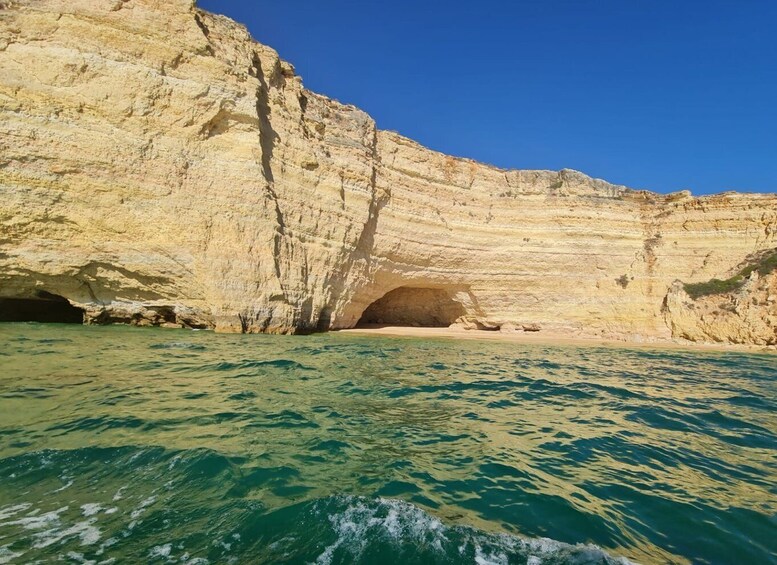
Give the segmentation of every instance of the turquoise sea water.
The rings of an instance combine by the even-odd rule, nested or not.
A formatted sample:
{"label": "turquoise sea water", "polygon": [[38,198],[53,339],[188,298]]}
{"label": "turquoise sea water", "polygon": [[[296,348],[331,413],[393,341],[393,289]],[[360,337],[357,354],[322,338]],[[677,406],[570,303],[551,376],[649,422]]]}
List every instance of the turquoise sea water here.
{"label": "turquoise sea water", "polygon": [[777,563],[777,357],[771,355],[568,346],[325,335],[302,337],[238,336],[171,330],[2,323],[0,327],[0,563],[57,562],[88,563],[576,563]]}

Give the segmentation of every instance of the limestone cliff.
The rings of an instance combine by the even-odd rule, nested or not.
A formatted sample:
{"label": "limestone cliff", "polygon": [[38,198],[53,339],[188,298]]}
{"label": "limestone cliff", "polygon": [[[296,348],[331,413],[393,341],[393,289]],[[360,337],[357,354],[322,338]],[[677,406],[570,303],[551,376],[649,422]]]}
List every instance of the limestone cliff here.
{"label": "limestone cliff", "polygon": [[[752,253],[777,246],[777,196],[729,193],[697,199],[685,192],[666,196],[615,186],[573,171],[508,171],[431,151],[395,133],[379,131],[367,114],[306,90],[290,65],[231,20],[195,9],[190,0],[7,0],[0,2],[0,297],[19,299],[56,295],[85,310],[86,321],[214,327],[219,331],[292,332],[352,327],[371,304],[398,288],[430,289],[448,296],[464,314],[462,322],[480,327],[520,327],[626,339],[666,340],[673,337],[757,342],[748,328],[752,315],[730,321],[740,329],[714,336],[683,321],[683,297],[666,297],[674,281],[695,282],[723,275]],[[756,306],[774,314],[774,302]]]}

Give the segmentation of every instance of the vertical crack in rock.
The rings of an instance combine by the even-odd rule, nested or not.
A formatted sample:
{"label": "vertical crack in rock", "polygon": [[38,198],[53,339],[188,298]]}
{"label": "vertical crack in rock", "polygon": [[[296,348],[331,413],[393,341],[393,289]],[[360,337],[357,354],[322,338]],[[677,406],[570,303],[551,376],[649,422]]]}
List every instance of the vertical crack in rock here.
{"label": "vertical crack in rock", "polygon": [[199,14],[195,14],[194,18],[197,25],[201,30],[206,38],[209,38],[210,32],[210,31],[208,27],[203,21]]}
{"label": "vertical crack in rock", "polygon": [[274,206],[276,217],[276,230],[273,237],[274,247],[274,253],[273,253],[275,273],[282,287],[283,275],[281,265],[281,257],[284,247],[283,247],[285,235],[285,223],[277,194],[272,186],[268,185],[266,188],[267,193]]}
{"label": "vertical crack in rock", "polygon": [[[273,163],[276,146],[280,138],[271,121],[272,105],[270,98],[271,89],[282,89],[286,88],[285,71],[279,60],[269,74],[265,73],[258,53],[254,52],[249,74],[256,77],[259,83],[256,93],[256,111],[259,121],[259,140],[261,152],[261,167],[266,183],[264,188],[269,206],[275,213],[275,227],[272,239],[272,253],[273,269],[279,291],[271,295],[269,301],[275,303],[261,321],[257,320],[257,324],[264,331],[268,328],[285,333],[296,333],[309,330],[312,325],[314,289],[309,288],[309,271],[307,253],[304,245],[294,240],[288,230],[288,219],[284,213],[282,200],[276,187]],[[307,100],[302,94],[300,101],[303,107],[307,105]],[[299,266],[299,278],[292,275]],[[302,295],[296,288],[304,288]],[[295,280],[298,286],[294,286]]]}
{"label": "vertical crack in rock", "polygon": [[330,295],[329,300],[317,324],[318,330],[327,330],[331,324],[331,315],[333,311],[341,310],[364,284],[369,284],[375,274],[371,272],[373,265],[372,258],[379,219],[382,210],[390,200],[391,196],[390,191],[378,187],[378,177],[381,161],[378,149],[378,131],[374,122],[370,122],[370,143],[368,147],[371,164],[371,170],[369,180],[370,200],[367,212],[367,219],[362,228],[355,245],[348,253],[339,271],[332,274],[327,281],[327,285],[330,289]]}
{"label": "vertical crack in rock", "polygon": [[[354,243],[350,245],[346,244],[338,256],[339,267],[326,274],[324,281],[327,297],[316,322],[316,329],[323,331],[331,328],[333,315],[341,316],[344,309],[358,291],[372,280],[374,273],[370,273],[377,229],[381,211],[390,199],[390,192],[379,187],[378,179],[381,162],[378,146],[378,130],[372,119],[366,122],[369,128],[365,136],[369,140],[365,145],[370,166],[369,177],[365,178],[370,196],[367,208],[367,218],[364,222]],[[344,177],[341,171],[339,192],[342,210],[346,210],[345,201],[345,186]]]}
{"label": "vertical crack in rock", "polygon": [[642,226],[643,238],[642,255],[645,263],[646,275],[646,292],[648,296],[652,296],[654,291],[653,279],[655,278],[658,259],[656,250],[662,243],[662,227],[661,217],[665,213],[664,206],[651,197],[640,205],[640,218]]}
{"label": "vertical crack in rock", "polygon": [[373,124],[371,148],[372,168],[370,178],[370,183],[371,199],[369,207],[368,219],[363,228],[358,241],[355,251],[358,258],[364,259],[369,268],[380,213],[382,209],[388,202],[390,198],[390,192],[379,190],[377,184],[378,169],[380,162],[380,158],[377,147],[377,127]]}
{"label": "vertical crack in rock", "polygon": [[282,257],[284,250],[284,240],[286,236],[286,224],[277,193],[274,186],[274,174],[272,168],[272,162],[275,144],[279,137],[273,128],[270,119],[271,111],[269,97],[269,87],[258,54],[254,53],[252,61],[253,65],[250,74],[255,75],[259,82],[259,87],[256,93],[256,110],[260,125],[261,166],[266,183],[265,190],[275,212],[276,222],[276,229],[273,238],[273,256],[274,270],[284,296],[284,301],[288,298],[283,284]]}
{"label": "vertical crack in rock", "polygon": [[274,146],[278,136],[272,126],[270,119],[271,111],[269,97],[269,86],[267,82],[259,55],[254,52],[252,62],[252,67],[248,73],[256,77],[260,85],[256,93],[256,109],[257,115],[260,121],[260,144],[262,152],[261,163],[264,175],[268,183],[274,183],[274,177],[271,164],[274,150]]}
{"label": "vertical crack in rock", "polygon": [[239,313],[237,316],[240,324],[241,332],[242,333],[247,333],[249,329],[249,323],[245,316],[244,315]]}
{"label": "vertical crack in rock", "polygon": [[195,12],[194,19],[197,25],[202,32],[207,42],[204,48],[204,52],[210,56],[214,56],[215,52],[210,42],[210,31],[209,27],[205,24],[200,14]]}

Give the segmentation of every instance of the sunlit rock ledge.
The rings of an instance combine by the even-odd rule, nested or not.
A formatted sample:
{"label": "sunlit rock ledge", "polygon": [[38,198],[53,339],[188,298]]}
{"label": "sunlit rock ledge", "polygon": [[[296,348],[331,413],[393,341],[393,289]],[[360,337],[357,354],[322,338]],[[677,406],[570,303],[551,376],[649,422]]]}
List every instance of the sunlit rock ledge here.
{"label": "sunlit rock ledge", "polygon": [[[50,313],[78,308],[85,322],[211,328],[224,332],[295,333],[354,327],[369,310],[412,324],[456,324],[472,328],[560,332],[571,335],[654,341],[678,339],[759,344],[777,344],[774,271],[754,282],[750,301],[725,294],[698,302],[683,294],[679,285],[732,276],[752,253],[777,248],[777,195],[727,193],[697,199],[687,192],[664,195],[627,189],[571,171],[504,170],[432,151],[396,133],[380,131],[366,113],[306,90],[293,68],[234,21],[196,9],[189,0],[16,0],[0,2],[0,299],[0,317],[10,319],[51,306]],[[715,304],[748,303],[740,316]]]}

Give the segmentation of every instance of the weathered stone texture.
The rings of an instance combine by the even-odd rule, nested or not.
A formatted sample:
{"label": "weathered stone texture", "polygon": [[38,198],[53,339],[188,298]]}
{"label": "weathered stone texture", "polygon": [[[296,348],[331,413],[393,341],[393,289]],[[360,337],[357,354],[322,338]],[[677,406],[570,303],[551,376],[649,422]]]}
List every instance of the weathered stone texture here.
{"label": "weathered stone texture", "polygon": [[[15,0],[0,10],[0,297],[31,297],[40,291],[57,294],[86,309],[87,320],[212,327],[220,331],[296,332],[353,326],[371,303],[398,287],[442,289],[465,309],[467,323],[491,327],[524,327],[614,338],[660,340],[673,337],[757,342],[746,328],[719,333],[683,322],[682,299],[674,296],[667,316],[667,293],[674,280],[700,281],[724,274],[752,252],[777,246],[777,196],[730,193],[697,199],[684,192],[665,196],[609,184],[573,171],[507,171],[431,151],[397,134],[378,130],[369,115],[306,90],[292,68],[270,49],[253,41],[241,25],[196,9],[190,0]],[[773,323],[773,302],[731,322],[740,325]]]}
{"label": "weathered stone texture", "polygon": [[758,272],[754,272],[739,290],[727,293],[705,296],[694,300],[686,293],[682,284],[678,282],[672,286],[666,300],[666,318],[674,336],[691,341],[710,341],[721,343],[773,346],[777,345],[777,271],[760,278]]}

